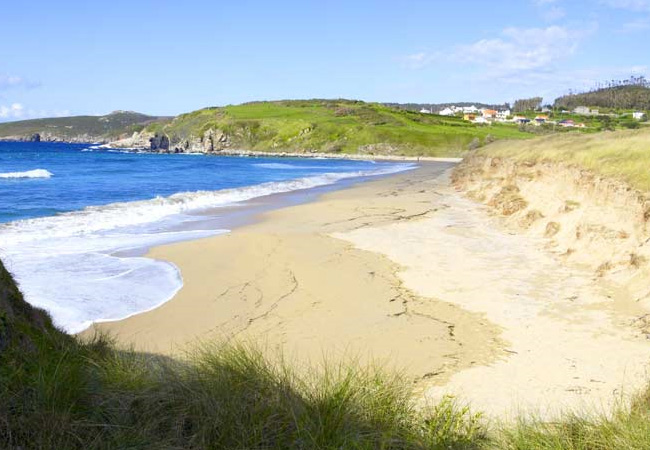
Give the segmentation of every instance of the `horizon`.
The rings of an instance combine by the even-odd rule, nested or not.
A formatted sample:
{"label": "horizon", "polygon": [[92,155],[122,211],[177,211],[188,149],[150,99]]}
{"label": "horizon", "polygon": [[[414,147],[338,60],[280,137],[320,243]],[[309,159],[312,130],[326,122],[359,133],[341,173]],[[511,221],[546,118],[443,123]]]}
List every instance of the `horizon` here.
{"label": "horizon", "polygon": [[499,105],[522,97],[543,96],[545,104],[569,91],[589,89],[604,81],[649,73],[643,46],[650,34],[650,0],[529,0],[512,5],[507,2],[488,3],[470,0],[454,4],[434,4],[413,0],[397,9],[386,1],[303,5],[291,0],[271,5],[257,1],[218,5],[200,1],[180,5],[147,1],[134,5],[121,1],[98,5],[74,1],[54,5],[41,0],[29,5],[12,3],[4,7],[0,25],[0,41],[14,43],[0,48],[0,122],[48,117],[103,115],[116,110],[135,111],[155,116],[172,116],[212,106],[293,99],[342,98],[378,103],[411,103],[430,104],[472,102]]}

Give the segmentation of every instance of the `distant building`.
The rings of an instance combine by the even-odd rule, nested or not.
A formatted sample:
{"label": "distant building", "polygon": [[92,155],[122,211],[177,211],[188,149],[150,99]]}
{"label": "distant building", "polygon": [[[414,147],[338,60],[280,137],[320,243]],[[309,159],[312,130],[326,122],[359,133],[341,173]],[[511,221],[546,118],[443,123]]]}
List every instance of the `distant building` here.
{"label": "distant building", "polygon": [[558,122],[558,125],[564,127],[573,127],[575,126],[575,122],[573,120],[569,119],[565,119]]}
{"label": "distant building", "polygon": [[446,116],[453,116],[455,115],[455,107],[453,107],[454,109],[448,107],[438,112],[439,115]]}
{"label": "distant building", "polygon": [[471,122],[475,124],[488,124],[491,122],[484,116],[479,116],[472,120]]}
{"label": "distant building", "polygon": [[476,106],[474,105],[471,106],[462,108],[462,112],[465,114],[475,114],[479,112]]}
{"label": "distant building", "polygon": [[536,123],[541,125],[542,124],[546,123],[548,120],[548,116],[544,115],[539,115],[534,118]]}
{"label": "distant building", "polygon": [[521,124],[525,124],[530,122],[530,119],[529,119],[524,116],[514,116],[512,120],[513,122]]}
{"label": "distant building", "polygon": [[585,115],[590,115],[591,113],[591,111],[589,107],[583,106],[578,106],[572,111],[576,114]]}
{"label": "distant building", "polygon": [[497,110],[485,109],[482,112],[482,116],[487,119],[493,119],[497,117]]}
{"label": "distant building", "polygon": [[643,112],[637,111],[633,113],[633,119],[638,120],[643,120],[645,117],[645,113]]}
{"label": "distant building", "polygon": [[496,118],[500,120],[505,120],[511,115],[511,111],[509,109],[507,110],[498,111],[496,115]]}
{"label": "distant building", "polygon": [[474,121],[476,118],[476,114],[470,113],[466,113],[465,115],[464,113],[463,119],[467,121]]}
{"label": "distant building", "polygon": [[423,114],[432,114],[432,113],[431,109],[422,108],[419,112]]}

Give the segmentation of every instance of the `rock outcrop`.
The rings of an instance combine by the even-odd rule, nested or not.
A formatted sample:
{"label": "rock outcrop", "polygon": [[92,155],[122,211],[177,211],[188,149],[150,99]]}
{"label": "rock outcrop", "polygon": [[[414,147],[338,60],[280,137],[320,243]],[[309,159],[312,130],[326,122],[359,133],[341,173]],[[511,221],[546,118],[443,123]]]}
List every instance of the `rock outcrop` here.
{"label": "rock outcrop", "polygon": [[170,146],[170,142],[169,137],[163,134],[157,133],[149,139],[150,146],[150,150],[155,151],[159,151],[164,152],[169,151]]}

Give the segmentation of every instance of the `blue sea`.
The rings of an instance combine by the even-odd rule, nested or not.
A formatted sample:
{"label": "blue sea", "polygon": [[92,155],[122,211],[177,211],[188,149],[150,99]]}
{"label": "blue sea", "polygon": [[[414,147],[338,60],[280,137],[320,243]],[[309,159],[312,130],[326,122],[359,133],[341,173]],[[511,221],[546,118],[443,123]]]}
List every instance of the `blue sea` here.
{"label": "blue sea", "polygon": [[146,249],[155,245],[227,233],[238,217],[275,197],[279,199],[272,205],[281,206],[290,202],[305,201],[325,189],[335,189],[371,178],[414,168],[414,164],[334,159],[255,158],[184,154],[154,154],[109,150],[86,144],[0,142],[0,257],[17,279],[28,302],[49,312],[58,326],[70,332],[82,331],[94,322],[116,320],[155,308],[171,298],[182,286],[182,276],[172,263],[145,258]]}

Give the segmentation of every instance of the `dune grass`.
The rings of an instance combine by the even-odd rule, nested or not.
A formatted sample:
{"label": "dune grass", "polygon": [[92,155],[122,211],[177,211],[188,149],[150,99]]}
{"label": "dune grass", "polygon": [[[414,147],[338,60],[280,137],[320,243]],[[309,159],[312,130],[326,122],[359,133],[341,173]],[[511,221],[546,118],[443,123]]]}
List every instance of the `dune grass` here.
{"label": "dune grass", "polygon": [[123,448],[306,449],[419,449],[476,448],[486,436],[477,416],[447,400],[426,412],[416,409],[407,383],[398,376],[352,365],[328,365],[327,369],[299,377],[282,362],[271,363],[259,350],[251,346],[226,346],[200,349],[183,362],[131,352],[118,352],[105,337],[83,344],[74,339],[34,341],[38,349],[26,356],[24,352],[4,354],[0,374],[0,448],[105,449]]}
{"label": "dune grass", "polygon": [[554,135],[531,140],[515,142],[497,142],[478,150],[478,155],[509,158],[520,161],[537,162],[559,162],[584,168],[604,176],[619,179],[644,192],[650,191],[650,132],[650,127],[637,130],[610,132],[594,134],[572,134]]}

